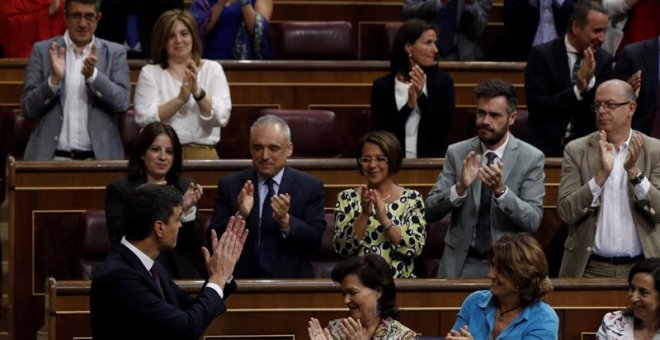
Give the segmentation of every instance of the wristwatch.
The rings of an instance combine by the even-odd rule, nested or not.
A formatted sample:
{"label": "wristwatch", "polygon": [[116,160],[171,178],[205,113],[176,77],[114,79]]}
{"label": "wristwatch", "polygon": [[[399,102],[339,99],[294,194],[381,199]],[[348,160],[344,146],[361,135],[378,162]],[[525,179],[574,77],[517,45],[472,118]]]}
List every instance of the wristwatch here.
{"label": "wristwatch", "polygon": [[194,95],[193,96],[194,100],[198,102],[205,98],[206,94],[205,90],[200,88],[199,95],[192,94]]}
{"label": "wristwatch", "polygon": [[249,0],[239,0],[239,2],[241,6],[242,7],[248,5],[252,4],[251,3],[251,1]]}
{"label": "wristwatch", "polygon": [[644,179],[645,178],[644,174],[640,171],[638,175],[630,179],[630,183],[633,185],[637,185],[641,183]]}

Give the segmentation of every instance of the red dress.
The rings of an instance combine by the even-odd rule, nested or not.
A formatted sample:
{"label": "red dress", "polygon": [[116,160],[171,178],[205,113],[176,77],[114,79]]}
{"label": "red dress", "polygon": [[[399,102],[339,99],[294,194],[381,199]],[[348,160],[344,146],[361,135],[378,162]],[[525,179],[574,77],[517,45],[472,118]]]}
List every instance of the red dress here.
{"label": "red dress", "polygon": [[65,0],[61,0],[58,9],[52,16],[48,14],[48,9],[52,0],[4,0],[0,2],[0,43],[4,51],[5,57],[12,58],[28,58],[34,43],[43,40],[63,34],[65,30],[64,13],[64,6]]}

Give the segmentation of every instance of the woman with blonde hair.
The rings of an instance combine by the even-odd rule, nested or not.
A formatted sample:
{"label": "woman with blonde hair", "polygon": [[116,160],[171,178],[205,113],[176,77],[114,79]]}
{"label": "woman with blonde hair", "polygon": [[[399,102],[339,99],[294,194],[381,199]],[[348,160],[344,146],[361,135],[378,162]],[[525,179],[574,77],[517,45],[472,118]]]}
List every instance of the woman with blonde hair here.
{"label": "woman with blonde hair", "polygon": [[230,93],[226,77],[220,64],[214,61],[201,59],[202,47],[195,21],[188,11],[171,10],[162,14],[155,24],[152,37],[151,60],[142,69],[138,80],[134,99],[137,123],[142,127],[153,121],[159,121],[171,125],[178,135],[182,145],[184,159],[219,159],[214,146],[220,141],[220,128],[228,124],[231,108]]}

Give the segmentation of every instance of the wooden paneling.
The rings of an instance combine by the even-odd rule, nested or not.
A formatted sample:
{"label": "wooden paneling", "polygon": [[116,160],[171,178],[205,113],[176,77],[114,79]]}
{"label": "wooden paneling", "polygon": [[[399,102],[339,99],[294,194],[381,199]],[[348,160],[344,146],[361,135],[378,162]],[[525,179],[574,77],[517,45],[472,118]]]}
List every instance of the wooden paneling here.
{"label": "wooden paneling", "polygon": [[[67,277],[72,274],[72,268],[77,262],[76,258],[61,258],[76,251],[62,247],[73,243],[76,236],[71,226],[83,210],[104,208],[105,185],[115,179],[126,175],[126,161],[23,162],[11,160],[8,171],[9,207],[9,315],[10,333],[17,339],[33,339],[36,330],[43,324],[44,296],[45,291],[43,284],[46,276],[57,274]],[[355,159],[290,159],[289,165],[321,178],[325,185],[326,193],[325,206],[329,209],[334,206],[337,193],[341,190],[364,183],[364,179],[357,173]],[[222,160],[218,161],[184,161],[184,174],[203,186],[205,193],[199,207],[204,211],[212,211],[218,178],[251,165],[249,160]],[[401,171],[395,179],[401,185],[413,187],[426,194],[433,184],[442,168],[443,159],[416,159],[404,161]],[[539,231],[539,239],[548,253],[555,254],[561,252],[564,235],[558,219],[553,217],[555,197],[546,194],[544,223]],[[560,167],[560,159],[547,159],[546,164],[546,186],[556,186]],[[59,254],[61,262],[42,258],[44,256],[53,256],[58,249],[66,249]],[[549,261],[557,260],[556,256]]]}
{"label": "wooden paneling", "polygon": [[[325,280],[237,280],[239,290],[228,299],[228,311],[216,319],[207,330],[204,339],[214,339],[220,335],[232,337],[249,336],[264,339],[274,336],[282,337],[292,335],[297,339],[307,339],[307,322],[310,317],[317,317],[324,326],[330,320],[347,315],[337,285]],[[400,320],[415,331],[427,336],[444,336],[452,326],[464,298],[474,290],[488,289],[489,283],[484,280],[458,280],[416,279],[418,280],[397,280],[397,304],[400,309]],[[554,279],[553,284],[555,289],[546,297],[546,301],[556,310],[560,320],[559,339],[579,339],[582,332],[592,332],[598,329],[603,315],[607,312],[621,308],[628,304],[627,285],[624,279]],[[51,340],[71,339],[75,336],[82,337],[91,337],[89,315],[89,281],[68,281],[58,282],[50,280],[49,285],[48,322],[42,329]],[[179,281],[180,285],[191,294],[198,292],[202,283],[198,281]]]}
{"label": "wooden paneling", "polygon": [[[380,61],[308,61],[304,62],[278,61],[221,61],[230,86],[232,103],[246,105],[273,105],[288,109],[307,109],[313,106],[326,105],[356,105],[370,107],[370,92],[372,81],[388,73],[388,63]],[[475,85],[484,80],[492,78],[500,78],[510,81],[517,89],[520,105],[524,107],[524,63],[466,62],[443,62],[438,66],[450,72],[456,85],[456,103],[458,107],[474,107],[475,101],[472,92]],[[27,61],[23,59],[0,59],[0,106],[18,106],[23,88],[24,69]],[[141,68],[145,61],[129,60],[133,91]]]}

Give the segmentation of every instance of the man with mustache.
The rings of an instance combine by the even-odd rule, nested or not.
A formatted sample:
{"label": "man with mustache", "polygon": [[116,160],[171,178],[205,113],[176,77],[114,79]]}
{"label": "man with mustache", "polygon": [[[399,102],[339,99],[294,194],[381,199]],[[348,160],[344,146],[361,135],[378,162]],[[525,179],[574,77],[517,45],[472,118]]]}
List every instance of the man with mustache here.
{"label": "man with mustache", "polygon": [[594,116],[590,108],[596,87],[604,81],[613,78],[612,63],[612,56],[604,50],[599,48],[603,43],[609,20],[607,12],[600,3],[589,0],[582,0],[575,4],[569,19],[568,31],[565,36],[533,47],[530,52],[525,71],[525,90],[529,114],[530,142],[543,151],[547,157],[561,157],[565,145],[572,140],[590,133],[594,130]]}
{"label": "man with mustache", "polygon": [[241,215],[246,221],[246,226],[250,231],[246,244],[246,249],[236,266],[235,278],[294,278],[315,277],[307,256],[319,247],[326,225],[323,207],[324,199],[324,187],[320,179],[285,165],[293,150],[290,129],[286,122],[280,118],[272,115],[265,115],[256,120],[250,128],[250,150],[253,166],[239,172],[223,178],[219,181],[218,190],[209,231],[214,229],[221,235],[229,218],[234,215]]}
{"label": "man with mustache", "polygon": [[426,200],[426,217],[429,222],[439,220],[451,211],[451,223],[445,238],[445,246],[437,276],[451,278],[484,278],[488,272],[490,265],[488,251],[490,244],[504,235],[525,232],[533,233],[540,227],[544,193],[544,155],[540,150],[514,137],[509,131],[517,116],[517,95],[512,85],[502,80],[487,80],[478,85],[474,91],[477,101],[476,125],[478,130],[478,136],[449,146],[441,174]]}
{"label": "man with mustache", "polygon": [[626,277],[633,266],[645,258],[660,256],[660,230],[657,226],[660,220],[660,141],[632,129],[632,123],[637,107],[634,88],[624,81],[616,79],[605,82],[596,91],[593,108],[595,112],[598,131],[569,143],[566,147],[562,168],[558,199],[558,212],[561,219],[570,226],[559,273],[559,277]]}

